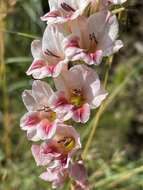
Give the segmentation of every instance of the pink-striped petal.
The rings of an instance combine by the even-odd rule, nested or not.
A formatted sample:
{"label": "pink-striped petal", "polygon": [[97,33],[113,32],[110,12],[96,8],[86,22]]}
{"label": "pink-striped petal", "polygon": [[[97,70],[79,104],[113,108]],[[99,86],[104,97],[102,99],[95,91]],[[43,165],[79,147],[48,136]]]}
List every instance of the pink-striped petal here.
{"label": "pink-striped petal", "polygon": [[72,117],[74,121],[78,122],[85,123],[89,120],[90,114],[90,109],[89,104],[85,103],[87,104],[85,104],[81,107],[73,109],[73,116]]}

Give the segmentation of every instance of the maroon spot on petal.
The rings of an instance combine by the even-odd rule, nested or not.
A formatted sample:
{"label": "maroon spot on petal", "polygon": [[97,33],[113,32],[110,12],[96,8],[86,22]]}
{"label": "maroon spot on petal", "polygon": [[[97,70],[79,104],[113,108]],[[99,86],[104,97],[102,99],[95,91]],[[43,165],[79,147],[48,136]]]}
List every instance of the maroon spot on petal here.
{"label": "maroon spot on petal", "polygon": [[73,11],[71,12],[75,12],[75,9],[74,9],[66,3],[62,2],[64,3],[61,3],[61,6],[65,11],[69,12]]}
{"label": "maroon spot on petal", "polygon": [[46,49],[46,51],[44,53],[48,56],[52,56],[57,58],[61,58],[50,51],[51,50]]}

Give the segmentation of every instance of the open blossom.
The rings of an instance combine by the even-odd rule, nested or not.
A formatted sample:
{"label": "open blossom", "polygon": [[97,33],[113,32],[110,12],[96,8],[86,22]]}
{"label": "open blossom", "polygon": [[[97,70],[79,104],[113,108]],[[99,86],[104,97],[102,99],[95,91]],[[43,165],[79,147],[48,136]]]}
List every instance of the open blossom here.
{"label": "open blossom", "polygon": [[[88,121],[90,114],[90,109],[92,109],[97,108],[106,97],[107,96],[107,92],[103,89],[100,83],[98,76],[94,70],[90,68],[85,65],[78,65],[74,66],[69,70],[65,72],[60,76],[59,77],[54,79],[56,88],[57,88],[58,92],[54,94],[50,100],[51,101],[50,103],[54,106],[56,111],[61,113],[65,111],[65,108],[70,113],[73,120],[77,122],[81,122],[84,123]],[[66,108],[69,107],[69,110]]]}
{"label": "open blossom", "polygon": [[99,64],[104,56],[108,56],[111,55],[119,50],[123,45],[122,41],[121,40],[117,40],[118,34],[118,22],[116,16],[107,11],[101,11],[94,14],[88,18],[84,17],[81,17],[72,23],[71,23],[70,27],[71,33],[65,40],[65,53],[68,58],[72,61],[82,60],[88,64],[90,65],[95,64]]}
{"label": "open blossom", "polygon": [[56,130],[58,123],[61,123],[63,120],[63,115],[59,114],[58,114],[50,107],[49,106],[49,101],[54,92],[48,84],[37,80],[38,81],[34,81],[32,86],[32,90],[25,90],[22,95],[23,101],[28,111],[22,118],[20,122],[21,129],[27,131],[27,135],[29,140],[36,141],[41,139],[43,140],[51,138],[54,134]]}
{"label": "open blossom", "polygon": [[89,0],[57,0],[49,0],[50,10],[50,12],[49,12],[42,17],[40,18],[44,21],[47,21],[48,24],[62,23],[67,22],[67,21],[76,19],[78,16],[82,15],[85,9],[89,3]]}
{"label": "open blossom", "polygon": [[29,68],[27,72],[26,71],[27,75],[31,75],[36,79],[41,79],[47,77],[57,77],[60,73],[61,71],[68,61],[65,57],[64,52],[64,50],[62,44],[63,39],[64,41],[64,36],[60,31],[59,27],[57,26],[47,26],[43,36],[43,40],[42,41],[38,40],[34,40],[31,45],[31,49],[34,60],[32,64]]}
{"label": "open blossom", "polygon": [[121,4],[125,2],[127,0],[49,0],[50,12],[47,13],[43,16],[41,18],[43,21],[47,21],[48,24],[51,24],[62,23],[74,20],[80,16],[85,15],[83,14],[87,11],[86,10],[91,14],[108,8],[109,3],[117,4]]}
{"label": "open blossom", "polygon": [[40,176],[43,180],[47,181],[52,182],[54,188],[55,187],[56,187],[63,184],[63,183],[68,176],[68,172],[69,164],[73,156],[76,152],[77,150],[81,148],[80,139],[79,135],[76,131],[72,126],[62,125],[60,125],[56,130],[56,132],[52,139],[50,139],[45,142],[41,145],[33,145],[32,148],[32,153],[38,166],[47,166],[47,171],[41,174]]}

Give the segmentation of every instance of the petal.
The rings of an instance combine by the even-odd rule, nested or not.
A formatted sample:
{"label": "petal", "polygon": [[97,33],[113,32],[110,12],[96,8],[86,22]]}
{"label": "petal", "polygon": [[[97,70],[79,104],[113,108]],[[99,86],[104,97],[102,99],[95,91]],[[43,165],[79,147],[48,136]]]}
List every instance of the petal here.
{"label": "petal", "polygon": [[83,161],[79,161],[75,163],[70,166],[69,171],[71,177],[76,181],[81,182],[79,183],[84,183],[87,179],[87,173],[85,168],[82,162]]}
{"label": "petal", "polygon": [[42,79],[47,77],[51,77],[51,71],[50,73],[48,65],[45,66],[40,68],[33,71],[32,75],[34,79]]}
{"label": "petal", "polygon": [[[47,165],[53,160],[54,156],[53,154],[49,153],[46,154],[46,150],[48,153],[48,147],[44,146],[46,147],[43,147],[43,143],[41,146],[37,145],[32,145],[31,149],[32,153],[33,156],[36,162],[37,166],[45,166]],[[44,152],[45,150],[45,154]]]}
{"label": "petal", "polygon": [[32,145],[31,149],[32,153],[33,156],[37,164],[37,166],[41,165],[41,162],[39,154],[40,156],[40,146],[38,145]]}
{"label": "petal", "polygon": [[82,89],[82,88],[84,84],[83,77],[83,73],[81,73],[81,68],[80,70],[81,66],[79,65],[77,66],[75,66],[70,69],[71,70],[66,71],[60,76],[54,80],[56,88],[58,89],[56,90],[63,91],[65,93],[65,97],[67,97],[68,98],[70,94],[72,89]]}
{"label": "petal", "polygon": [[52,95],[54,93],[52,89],[49,85],[48,83],[38,80],[35,80],[32,85],[32,92],[33,96],[35,99],[39,107],[41,106],[39,105],[44,106],[48,105],[48,101],[49,99]]}
{"label": "petal", "polygon": [[55,78],[59,76],[65,66],[65,64],[68,62],[65,60],[63,61],[61,61],[57,63],[54,67],[53,72],[52,71],[51,76]]}
{"label": "petal", "polygon": [[49,104],[50,106],[55,112],[60,113],[65,113],[70,112],[70,110],[74,107],[70,104],[69,104],[65,96],[64,92],[60,91],[55,93],[54,93],[49,100]]}
{"label": "petal", "polygon": [[109,12],[107,11],[102,11],[98,12],[90,16],[88,19],[87,27],[88,27],[89,34],[94,34],[97,41],[97,42],[99,41],[99,37],[102,35],[103,37],[103,33],[106,28],[105,27],[106,21],[107,23],[107,19]]}
{"label": "petal", "polygon": [[89,1],[87,0],[71,0],[73,1],[66,0],[62,0],[54,2],[53,0],[51,2],[51,0],[49,1],[50,7],[50,12],[45,15],[41,18],[42,20],[47,21],[48,24],[62,23],[67,22],[67,21],[76,19],[79,15],[82,15],[85,9],[89,3]]}
{"label": "petal", "polygon": [[[99,38],[98,48],[103,50],[103,54],[104,56],[108,56],[114,53],[115,51],[114,49],[113,51],[114,45],[115,47],[116,40],[118,36],[118,28],[119,28],[117,19],[115,15],[113,16],[109,15],[109,16],[106,23],[105,24],[105,28],[100,37]],[[118,50],[123,46],[118,47],[116,50],[116,51]]]}
{"label": "petal", "polygon": [[44,140],[49,139],[53,137],[56,131],[57,125],[55,124],[50,123],[46,120],[43,120],[37,127],[37,132],[41,140]]}
{"label": "petal", "polygon": [[57,177],[57,173],[53,173],[49,170],[47,170],[47,171],[41,174],[40,177],[42,179],[45,181],[47,181],[51,182],[57,179],[58,175]]}
{"label": "petal", "polygon": [[38,59],[42,58],[43,53],[42,52],[42,42],[39,40],[34,40],[31,44],[31,51],[34,58],[34,59]]}
{"label": "petal", "polygon": [[29,68],[26,73],[27,75],[31,75],[34,74],[34,73],[39,71],[39,69],[43,68],[46,64],[44,60],[34,60],[30,67]]}
{"label": "petal", "polygon": [[101,88],[100,90],[93,100],[91,104],[91,108],[93,108],[91,109],[99,107],[104,99],[106,98],[108,94],[106,90],[105,92],[105,90]]}
{"label": "petal", "polygon": [[28,140],[34,141],[35,142],[40,140],[40,139],[37,133],[37,129],[32,129],[27,131],[27,136]]}
{"label": "petal", "polygon": [[74,66],[69,70],[70,74],[74,81],[74,78],[75,80],[74,82],[76,83],[76,81],[80,83],[79,84],[81,88],[85,92],[83,92],[85,97],[89,95],[91,90],[95,96],[96,92],[97,93],[100,88],[100,81],[98,76],[95,71],[91,68],[86,66],[87,65],[78,65]]}
{"label": "petal", "polygon": [[124,45],[122,41],[120,40],[116,40],[113,47],[113,52],[116,52],[120,50],[118,49],[121,49]]}
{"label": "petal", "polygon": [[36,111],[37,107],[37,105],[36,101],[33,96],[32,93],[32,91],[30,90],[26,90],[22,93],[22,97],[24,104],[26,107],[28,111]]}
{"label": "petal", "polygon": [[37,112],[31,112],[29,113],[30,112],[26,113],[21,119],[20,122],[20,126],[22,130],[29,130],[30,129],[31,131],[32,128],[36,128],[37,124],[41,121],[40,120],[39,116]]}
{"label": "petal", "polygon": [[79,74],[80,75],[82,76],[82,85],[83,83],[82,87],[84,98],[89,104],[90,104],[90,103],[98,93],[100,89],[100,80],[97,74],[94,70],[94,69],[91,68],[86,66],[87,65],[79,65],[72,67],[71,71],[72,71],[76,70]]}
{"label": "petal", "polygon": [[90,109],[89,104],[84,104],[82,107],[76,108],[73,110],[73,117],[72,117],[74,121],[78,122],[85,123],[89,120],[90,114]]}
{"label": "petal", "polygon": [[54,10],[54,9],[58,8],[59,3],[58,5],[59,1],[60,0],[48,0],[49,5],[50,9],[50,10]]}
{"label": "petal", "polygon": [[52,58],[60,60],[59,59],[63,57],[64,57],[64,51],[62,45],[62,43],[64,39],[63,31],[62,26],[57,25],[55,26],[48,25],[45,30],[43,37],[43,46],[42,48],[44,53]]}

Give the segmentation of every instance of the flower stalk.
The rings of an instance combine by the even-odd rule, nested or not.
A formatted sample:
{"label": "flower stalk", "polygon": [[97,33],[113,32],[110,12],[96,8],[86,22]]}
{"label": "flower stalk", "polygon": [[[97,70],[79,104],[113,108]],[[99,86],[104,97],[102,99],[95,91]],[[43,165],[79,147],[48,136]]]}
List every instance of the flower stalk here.
{"label": "flower stalk", "polygon": [[[70,189],[86,190],[90,189],[87,178],[87,173],[83,163],[99,122],[101,116],[118,91],[103,103],[109,93],[105,90],[108,80],[109,72],[113,59],[113,54],[123,47],[123,42],[118,39],[119,26],[117,17],[109,9],[109,5],[124,3],[127,0],[94,0],[86,1],[88,0],[59,1],[49,0],[50,11],[40,18],[48,23],[41,40],[34,40],[31,45],[31,50],[33,58],[33,62],[26,72],[27,75],[32,75],[35,80],[32,85],[32,90],[25,90],[22,95],[23,101],[27,109],[27,113],[21,118],[20,125],[21,129],[26,131],[28,139],[35,142],[42,140],[44,142],[40,145],[34,144],[31,149],[34,158],[38,166],[45,166],[47,170],[40,175],[41,179],[51,182],[53,188],[60,187],[67,178],[71,178],[73,182]],[[75,161],[74,156],[81,148],[80,136],[74,127],[66,124],[71,120],[75,121],[77,126],[80,123],[85,124],[90,118],[92,109],[98,108],[101,105],[93,122],[93,126],[83,153],[81,159],[81,154]],[[98,75],[90,65],[100,65],[104,57],[109,57],[103,87]],[[51,76],[54,82],[55,90],[52,89],[50,85],[40,80]],[[115,13],[121,13],[122,8]]]}

